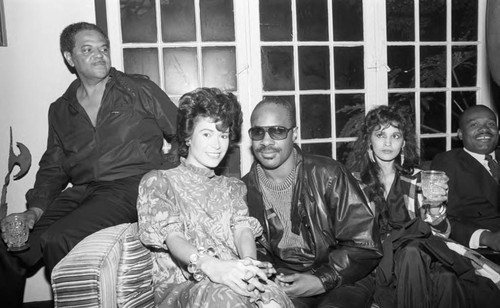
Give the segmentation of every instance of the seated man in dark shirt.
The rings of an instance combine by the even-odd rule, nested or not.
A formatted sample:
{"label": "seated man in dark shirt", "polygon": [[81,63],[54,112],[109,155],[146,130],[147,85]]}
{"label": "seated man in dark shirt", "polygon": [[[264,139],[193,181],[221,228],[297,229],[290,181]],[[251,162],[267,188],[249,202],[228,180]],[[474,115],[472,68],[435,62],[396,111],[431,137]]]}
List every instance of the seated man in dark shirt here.
{"label": "seated man in dark shirt", "polygon": [[[109,226],[137,221],[136,202],[139,182],[144,174],[151,170],[171,167],[162,151],[163,141],[175,132],[177,108],[160,88],[145,76],[124,74],[111,67],[108,37],[95,25],[82,22],[67,26],[60,36],[60,48],[66,63],[76,72],[77,78],[62,96],[49,107],[49,130],[47,148],[41,160],[34,187],[26,195],[28,210],[23,214],[32,230],[29,236],[30,249],[13,254],[6,251],[12,243],[0,243],[0,295],[3,307],[20,307],[22,303],[26,275],[44,264],[49,277],[54,266],[79,242],[88,235]],[[5,241],[5,219],[1,223],[2,237]],[[69,183],[72,187],[65,189]]]}

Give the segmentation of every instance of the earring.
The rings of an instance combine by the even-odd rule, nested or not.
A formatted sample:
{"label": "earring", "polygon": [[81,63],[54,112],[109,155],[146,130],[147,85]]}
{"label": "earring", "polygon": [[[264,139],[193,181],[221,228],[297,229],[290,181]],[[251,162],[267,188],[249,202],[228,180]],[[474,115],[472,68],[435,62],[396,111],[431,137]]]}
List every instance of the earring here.
{"label": "earring", "polygon": [[189,140],[186,141],[186,146],[188,146],[189,148],[191,141]]}
{"label": "earring", "polygon": [[373,150],[371,149],[371,145],[370,148],[368,150],[368,156],[371,162],[374,163],[376,162],[374,156]]}
{"label": "earring", "polygon": [[404,146],[401,151],[400,158],[400,165],[403,166],[405,158],[404,151]]}

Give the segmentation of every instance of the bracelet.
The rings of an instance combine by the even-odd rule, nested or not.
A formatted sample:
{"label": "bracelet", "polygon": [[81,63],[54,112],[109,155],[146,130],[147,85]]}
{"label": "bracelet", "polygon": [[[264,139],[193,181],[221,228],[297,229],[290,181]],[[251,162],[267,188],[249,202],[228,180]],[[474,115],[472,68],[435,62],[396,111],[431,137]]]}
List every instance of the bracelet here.
{"label": "bracelet", "polygon": [[206,255],[212,257],[219,258],[216,254],[214,249],[210,247],[210,248],[206,249],[202,247],[199,247],[197,253],[194,253],[189,256],[189,263],[187,267],[188,272],[192,274],[194,280],[198,282],[202,280],[206,277],[206,274],[200,268],[198,263],[201,258]]}

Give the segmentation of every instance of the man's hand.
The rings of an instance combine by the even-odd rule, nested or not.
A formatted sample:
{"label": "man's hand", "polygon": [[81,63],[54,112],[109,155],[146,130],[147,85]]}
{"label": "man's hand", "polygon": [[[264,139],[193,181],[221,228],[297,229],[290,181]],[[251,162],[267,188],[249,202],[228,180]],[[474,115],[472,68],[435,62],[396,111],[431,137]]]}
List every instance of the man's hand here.
{"label": "man's hand", "polygon": [[24,219],[29,229],[33,229],[34,225],[39,217],[37,214],[37,211],[33,210],[30,209],[22,213],[14,213],[9,215],[1,220],[0,223],[1,236],[3,240],[7,245],[9,247],[13,246],[11,242],[7,241],[7,237],[5,233],[6,232],[7,224],[7,218],[16,215],[24,217]]}
{"label": "man's hand", "polygon": [[317,295],[326,292],[322,283],[319,278],[311,274],[301,273],[296,273],[287,275],[281,274],[277,275],[275,281],[289,297],[307,297]]}
{"label": "man's hand", "polygon": [[483,231],[481,234],[480,239],[480,245],[483,245],[488,247],[496,251],[500,251],[500,231],[494,232],[487,231]]}
{"label": "man's hand", "polygon": [[[42,209],[33,207],[22,213],[14,213],[7,216],[10,216],[15,214],[24,216],[26,222],[30,230],[33,229],[33,228],[35,224],[43,214],[43,210]],[[2,234],[2,238],[5,242],[4,232],[5,234],[6,226],[6,217],[0,221],[0,229]]]}

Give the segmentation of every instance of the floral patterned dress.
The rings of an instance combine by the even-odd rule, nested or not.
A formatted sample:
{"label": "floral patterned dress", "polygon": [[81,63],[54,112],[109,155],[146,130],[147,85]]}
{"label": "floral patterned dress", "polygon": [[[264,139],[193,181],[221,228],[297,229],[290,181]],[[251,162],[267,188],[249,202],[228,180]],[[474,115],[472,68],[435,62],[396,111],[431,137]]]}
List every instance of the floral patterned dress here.
{"label": "floral patterned dress", "polygon": [[[239,259],[233,236],[233,229],[244,227],[250,228],[256,238],[262,233],[262,228],[256,219],[248,216],[248,209],[244,200],[246,188],[243,182],[238,179],[215,175],[213,170],[200,168],[187,164],[184,158],[181,163],[178,167],[168,170],[154,170],[144,176],[139,187],[138,207],[140,241],[152,250],[153,260],[153,276],[156,302],[164,307],[254,307],[261,301],[254,303],[250,298],[241,296],[224,285],[211,282],[208,278],[196,283],[184,266],[172,259],[164,242],[170,232],[181,232],[194,247],[214,248],[221,260],[234,260]],[[273,282],[266,285],[270,288],[265,292],[267,298],[273,298],[284,307],[293,307],[289,299]]]}

